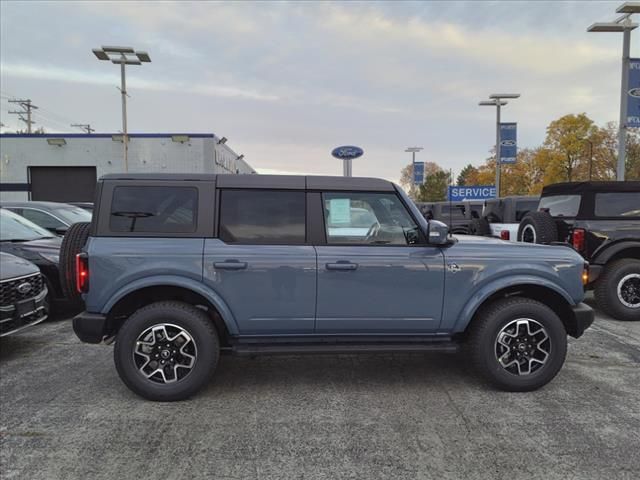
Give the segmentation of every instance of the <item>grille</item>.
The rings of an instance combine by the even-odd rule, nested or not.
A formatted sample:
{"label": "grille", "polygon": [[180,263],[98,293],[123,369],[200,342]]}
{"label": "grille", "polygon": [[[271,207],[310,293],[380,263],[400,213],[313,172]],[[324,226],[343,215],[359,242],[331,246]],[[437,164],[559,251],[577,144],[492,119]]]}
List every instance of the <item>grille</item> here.
{"label": "grille", "polygon": [[[14,304],[19,301],[35,297],[43,291],[44,287],[44,279],[40,273],[13,280],[4,281],[0,283],[0,306],[9,306]],[[16,287],[25,283],[30,283],[32,288],[27,293],[20,293]]]}

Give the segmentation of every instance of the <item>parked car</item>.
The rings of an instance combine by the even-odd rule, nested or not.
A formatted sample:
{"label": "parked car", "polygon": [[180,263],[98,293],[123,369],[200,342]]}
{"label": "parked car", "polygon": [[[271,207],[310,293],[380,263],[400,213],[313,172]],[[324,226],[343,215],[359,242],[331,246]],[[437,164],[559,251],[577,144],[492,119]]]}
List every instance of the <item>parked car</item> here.
{"label": "parked car", "polygon": [[640,182],[636,181],[620,182],[579,182],[554,184],[544,187],[539,204],[540,211],[528,213],[521,221],[518,233],[518,241],[546,244],[562,242],[572,245],[590,264],[588,288],[595,290],[595,296],[598,306],[605,312],[621,320],[640,320]]}
{"label": "parked car", "polygon": [[70,225],[80,222],[90,222],[92,217],[91,212],[79,207],[64,203],[35,201],[26,201],[22,202],[3,202],[0,206],[17,214],[59,236],[63,236]]}
{"label": "parked car", "polygon": [[485,200],[480,218],[474,218],[471,222],[470,233],[474,235],[487,236],[491,236],[505,240],[516,241],[519,226],[522,219],[529,211],[536,211],[540,197],[534,196],[509,196],[496,199]]}
{"label": "parked car", "polygon": [[24,329],[42,322],[47,318],[48,308],[46,298],[48,293],[45,281],[37,266],[26,260],[4,252],[0,252],[0,337],[16,333]]}
{"label": "parked car", "polygon": [[[434,220],[427,222],[402,190],[389,181],[365,178],[244,175],[123,174],[103,176],[98,183],[97,215],[92,223],[71,226],[63,241],[66,259],[76,259],[73,280],[86,301],[86,310],[72,320],[75,333],[83,342],[115,341],[114,360],[121,379],[132,390],[147,399],[169,401],[187,398],[205,386],[216,368],[220,352],[255,355],[278,353],[452,351],[466,345],[472,362],[485,377],[502,390],[531,391],[548,383],[562,367],[567,349],[567,334],[578,338],[593,321],[593,311],[582,302],[586,263],[573,249],[562,246],[528,245],[478,237],[450,236],[446,225]],[[331,232],[327,219],[355,222],[351,207],[365,209],[375,216],[374,229]]]}
{"label": "parked car", "polygon": [[434,219],[446,224],[450,229],[452,234],[469,234],[471,230],[471,225],[474,219],[480,218],[482,210],[482,201],[476,201],[450,202],[418,203],[417,205],[421,213],[427,220]]}
{"label": "parked car", "polygon": [[71,302],[63,295],[59,278],[59,256],[62,239],[24,218],[4,208],[0,208],[0,251],[9,253],[34,263],[40,270],[44,277],[48,292],[48,301],[52,312],[77,309],[78,305]]}

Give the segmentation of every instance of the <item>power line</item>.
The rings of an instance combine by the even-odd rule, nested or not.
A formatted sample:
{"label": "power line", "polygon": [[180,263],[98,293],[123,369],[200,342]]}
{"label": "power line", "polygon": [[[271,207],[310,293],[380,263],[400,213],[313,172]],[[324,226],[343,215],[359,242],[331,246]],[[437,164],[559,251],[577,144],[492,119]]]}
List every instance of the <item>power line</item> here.
{"label": "power line", "polygon": [[[25,99],[9,99],[8,102],[11,103],[15,103],[21,106],[23,110],[17,111],[9,111],[8,114],[17,114],[19,117],[19,119],[27,124],[27,133],[30,134],[32,133],[32,124],[36,123],[32,118],[32,110],[39,108],[35,105],[33,105],[30,99],[23,100]],[[22,116],[26,114],[26,118]]]}
{"label": "power line", "polygon": [[90,134],[96,130],[92,128],[91,128],[90,124],[72,124],[69,126],[79,128],[83,130],[87,133]]}

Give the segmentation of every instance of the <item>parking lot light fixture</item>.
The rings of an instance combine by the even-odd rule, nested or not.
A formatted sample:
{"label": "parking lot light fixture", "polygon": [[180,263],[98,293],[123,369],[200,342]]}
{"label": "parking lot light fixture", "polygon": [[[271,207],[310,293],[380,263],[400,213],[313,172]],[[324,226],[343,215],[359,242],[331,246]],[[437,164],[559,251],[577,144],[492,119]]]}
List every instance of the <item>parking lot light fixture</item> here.
{"label": "parking lot light fixture", "polygon": [[495,146],[496,152],[496,176],[495,178],[496,198],[500,198],[501,167],[499,155],[500,137],[500,128],[501,108],[509,103],[504,99],[516,99],[520,97],[520,94],[516,93],[500,93],[498,94],[492,94],[488,97],[492,100],[478,102],[480,106],[492,106],[496,107],[496,142]]}
{"label": "parking lot light fixture", "polygon": [[100,48],[91,49],[93,53],[100,61],[111,61],[112,63],[120,65],[121,73],[121,86],[120,88],[122,100],[123,147],[124,163],[124,170],[128,173],[128,141],[127,126],[126,103],[127,94],[126,87],[125,65],[139,65],[152,62],[147,52],[137,51],[132,47],[112,46],[103,46]]}
{"label": "parking lot light fixture", "polygon": [[624,182],[625,174],[626,141],[627,99],[631,31],[638,27],[638,24],[631,21],[631,15],[635,13],[640,13],[640,2],[627,2],[617,8],[616,12],[624,14],[612,22],[602,22],[594,23],[586,29],[589,32],[597,33],[608,32],[614,32],[623,33],[623,43],[622,66],[620,100],[620,109],[618,139],[618,154],[616,172],[616,179]]}

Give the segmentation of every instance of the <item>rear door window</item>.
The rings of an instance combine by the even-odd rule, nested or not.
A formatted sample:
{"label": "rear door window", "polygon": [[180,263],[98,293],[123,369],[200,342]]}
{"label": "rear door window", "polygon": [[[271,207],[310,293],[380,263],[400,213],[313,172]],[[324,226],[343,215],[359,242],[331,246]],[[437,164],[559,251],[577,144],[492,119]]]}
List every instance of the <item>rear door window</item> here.
{"label": "rear door window", "polygon": [[161,233],[191,233],[196,231],[198,196],[198,189],[193,187],[153,186],[137,186],[133,187],[123,186],[114,188],[110,216],[110,230],[114,232]]}
{"label": "rear door window", "polygon": [[599,217],[640,217],[640,192],[622,192],[620,193],[597,193],[595,197],[595,215]]}
{"label": "rear door window", "polygon": [[306,240],[306,194],[302,191],[284,191],[247,189],[245,190],[222,190],[220,197],[220,220],[219,235],[221,240],[228,243],[261,244],[304,244]]}

